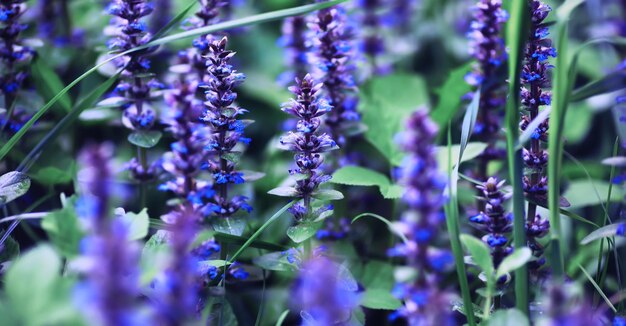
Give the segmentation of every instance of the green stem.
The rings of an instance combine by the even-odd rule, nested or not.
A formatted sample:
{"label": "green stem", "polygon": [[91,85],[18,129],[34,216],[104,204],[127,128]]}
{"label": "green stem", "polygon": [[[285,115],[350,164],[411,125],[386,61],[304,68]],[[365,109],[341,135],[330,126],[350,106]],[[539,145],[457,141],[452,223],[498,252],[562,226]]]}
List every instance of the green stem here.
{"label": "green stem", "polygon": [[491,308],[493,296],[493,291],[492,286],[488,284],[487,286],[487,290],[486,297],[483,309],[483,321],[489,319]]}
{"label": "green stem", "polygon": [[[445,211],[447,229],[450,236],[451,247],[454,257],[458,280],[460,285],[463,304],[467,319],[468,326],[476,326],[476,324],[473,307],[473,303],[471,298],[465,265],[464,256],[460,240],[460,231],[458,223],[459,212],[458,211],[458,199],[455,192],[454,194],[451,190],[449,203],[444,207]],[[448,174],[450,178],[449,183],[456,182],[456,180],[451,180],[452,166],[451,157],[451,133],[450,122],[448,125]]]}
{"label": "green stem", "polygon": [[[146,207],[147,201],[147,187],[146,182],[142,181],[140,181],[139,189],[140,193],[140,209],[142,209]],[[138,152],[138,157],[141,165],[144,172],[147,172],[148,168],[147,159],[147,151],[145,148],[137,146]]]}

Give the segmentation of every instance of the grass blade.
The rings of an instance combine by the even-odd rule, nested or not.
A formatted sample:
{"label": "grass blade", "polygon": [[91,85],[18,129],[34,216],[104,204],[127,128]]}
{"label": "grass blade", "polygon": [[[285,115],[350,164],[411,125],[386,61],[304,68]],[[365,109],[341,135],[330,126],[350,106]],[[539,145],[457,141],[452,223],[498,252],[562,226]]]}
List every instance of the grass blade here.
{"label": "grass blade", "polygon": [[[520,94],[520,73],[529,27],[529,10],[526,0],[513,0],[509,5],[510,18],[506,27],[506,42],[509,49],[508,75],[509,85],[509,94],[506,105],[505,127],[506,131],[507,157],[510,183],[513,189],[513,197],[512,195],[514,221],[513,225],[514,243],[515,248],[518,249],[526,246],[525,212],[525,200],[522,185],[523,168],[521,150],[517,148],[519,130]],[[528,276],[528,270],[526,264],[515,271],[514,276],[514,285],[516,301],[516,308],[527,316],[529,315]]]}
{"label": "grass blade", "polygon": [[[451,127],[449,122],[448,126],[447,139],[448,158],[447,167],[449,183],[449,199],[447,205],[444,206],[447,230],[450,237],[451,247],[454,257],[457,274],[461,291],[462,298],[466,313],[468,324],[471,326],[476,326],[475,316],[472,312],[473,303],[471,298],[464,259],[464,253],[461,245],[460,234],[459,220],[458,199],[456,191],[457,188],[458,176],[453,175],[455,170],[458,175],[458,161],[453,169],[451,150],[452,145],[451,136]],[[459,152],[459,162],[461,161],[462,151]]]}
{"label": "grass blade", "polygon": [[112,56],[96,65],[85,72],[73,81],[57,94],[40,109],[36,112],[30,120],[0,148],[0,160],[2,160],[19,141],[32,126],[58,101],[62,98],[74,87],[84,79],[96,71],[101,67],[116,59],[137,51],[183,39],[239,27],[262,23],[293,16],[305,14],[309,12],[326,8],[339,4],[348,0],[331,0],[325,2],[307,5],[255,15],[183,32],[153,40],[146,44]]}
{"label": "grass blade", "polygon": [[241,246],[235,253],[232,257],[228,259],[228,263],[232,263],[240,256],[242,252],[252,244],[262,233],[266,228],[274,222],[289,208],[296,202],[292,201],[285,205],[271,217]]}
{"label": "grass blade", "polygon": [[617,313],[617,310],[613,305],[609,299],[604,293],[597,283],[596,283],[591,275],[587,272],[583,266],[579,265],[578,265],[581,270],[587,278],[589,281],[604,300],[608,306],[612,309],[614,313]]}
{"label": "grass blade", "polygon": [[394,234],[401,238],[402,241],[406,244],[408,243],[408,239],[406,237],[403,233],[395,232],[393,230],[393,226],[392,222],[381,216],[373,213],[362,213],[353,218],[351,223],[355,222],[362,217],[369,216],[373,217],[377,219],[386,224],[390,231]]}

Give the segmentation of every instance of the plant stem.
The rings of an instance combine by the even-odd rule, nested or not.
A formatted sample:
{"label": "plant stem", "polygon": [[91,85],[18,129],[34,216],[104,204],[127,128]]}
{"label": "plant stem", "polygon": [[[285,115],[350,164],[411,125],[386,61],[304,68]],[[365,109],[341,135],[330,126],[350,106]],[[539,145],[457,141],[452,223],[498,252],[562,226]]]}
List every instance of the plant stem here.
{"label": "plant stem", "polygon": [[[140,209],[142,209],[146,207],[147,199],[147,189],[146,182],[142,180],[140,180]],[[144,172],[146,172],[148,168],[147,165],[147,151],[145,148],[137,146],[138,152],[138,157],[141,165]]]}

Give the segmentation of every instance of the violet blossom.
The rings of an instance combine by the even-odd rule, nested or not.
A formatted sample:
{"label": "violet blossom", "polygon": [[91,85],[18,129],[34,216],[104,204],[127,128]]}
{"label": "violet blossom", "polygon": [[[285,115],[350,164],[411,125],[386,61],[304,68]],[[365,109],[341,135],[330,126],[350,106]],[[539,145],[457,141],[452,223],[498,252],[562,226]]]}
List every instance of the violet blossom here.
{"label": "violet blossom", "polygon": [[[521,76],[521,98],[523,107],[527,114],[522,117],[520,127],[523,131],[539,115],[540,107],[551,104],[550,81],[548,70],[553,67],[548,61],[548,57],[556,57],[557,53],[552,44],[551,40],[547,38],[549,31],[548,25],[544,21],[551,10],[549,6],[537,0],[530,0],[531,18],[531,28],[528,42],[525,52],[525,59]],[[530,172],[525,175],[523,181],[524,192],[532,199],[545,201],[547,197],[548,186],[547,175],[545,169],[547,165],[548,157],[547,151],[542,147],[542,142],[546,142],[548,138],[547,134],[549,123],[547,118],[532,134],[529,148],[523,148],[523,160],[525,165]],[[528,245],[537,259],[529,264],[531,271],[536,272],[545,262],[543,255],[544,249],[537,239],[546,235],[549,231],[549,221],[536,213],[536,204],[529,203],[526,228],[527,232]]]}
{"label": "violet blossom", "polygon": [[302,176],[297,179],[295,189],[295,197],[301,199],[303,203],[297,203],[289,209],[297,221],[308,220],[311,214],[318,216],[324,212],[331,210],[332,206],[323,207],[314,211],[312,206],[313,194],[317,191],[320,184],[327,181],[332,177],[324,174],[320,167],[324,161],[324,153],[338,148],[335,142],[330,135],[319,131],[322,122],[322,118],[326,113],[330,112],[332,108],[320,95],[323,84],[316,84],[311,75],[308,74],[301,79],[296,78],[296,85],[288,88],[297,97],[282,105],[282,110],[298,119],[295,131],[291,131],[280,138],[281,148],[294,152],[296,169],[288,171],[292,174]]}
{"label": "violet blossom", "polygon": [[325,122],[331,132],[332,136],[340,146],[346,143],[346,130],[360,120],[360,116],[357,110],[358,99],[356,95],[357,87],[353,74],[355,69],[354,62],[355,51],[354,46],[355,34],[353,28],[349,24],[346,10],[341,5],[330,8],[319,10],[309,23],[312,34],[310,38],[312,44],[311,65],[317,69],[316,79],[324,84],[324,93],[333,109],[328,115]]}
{"label": "violet blossom", "polygon": [[403,163],[400,182],[406,187],[403,200],[407,208],[396,228],[404,234],[408,241],[397,245],[388,251],[389,256],[405,257],[407,265],[416,270],[417,274],[414,280],[398,283],[393,291],[394,296],[403,301],[404,305],[393,314],[391,318],[405,318],[410,325],[453,325],[452,308],[449,300],[451,295],[439,287],[439,276],[454,262],[451,253],[435,247],[439,237],[438,232],[445,220],[442,210],[446,200],[443,194],[447,179],[438,171],[434,141],[439,129],[423,108],[412,114],[408,119],[405,132],[401,134],[401,147],[408,154]]}
{"label": "violet blossom", "polygon": [[285,19],[282,26],[282,35],[278,42],[279,45],[285,48],[285,65],[289,69],[279,76],[278,80],[281,85],[287,85],[296,78],[303,78],[307,73],[309,69],[308,54],[309,48],[307,44],[307,27],[306,18],[302,16],[289,17]]}
{"label": "violet blossom", "polygon": [[383,0],[360,0],[358,4],[362,9],[361,19],[362,32],[361,49],[368,59],[372,74],[379,75],[388,74],[391,70],[391,66],[383,61],[382,56],[386,52],[385,40],[382,35],[384,28],[385,12],[382,10],[386,8]]}

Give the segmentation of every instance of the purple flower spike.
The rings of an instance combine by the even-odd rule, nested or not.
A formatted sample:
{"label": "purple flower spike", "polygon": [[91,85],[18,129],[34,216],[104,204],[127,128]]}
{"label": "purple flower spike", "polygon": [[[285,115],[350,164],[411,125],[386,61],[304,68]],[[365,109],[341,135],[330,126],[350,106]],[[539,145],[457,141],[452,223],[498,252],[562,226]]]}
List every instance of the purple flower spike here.
{"label": "purple flower spike", "polygon": [[285,48],[285,63],[289,70],[279,76],[279,83],[282,85],[287,85],[296,78],[302,78],[307,74],[308,68],[308,49],[306,37],[307,25],[305,17],[299,16],[286,18],[282,26],[282,36],[279,40],[278,44]]}
{"label": "purple flower spike", "polygon": [[[28,26],[19,22],[26,9],[25,0],[5,0],[0,2],[0,93],[4,94],[5,101],[2,105],[8,110],[12,107],[14,102],[23,82],[27,75],[26,71],[22,66],[32,58],[34,51],[28,47],[21,44],[20,35]],[[8,123],[16,126],[20,126],[19,120],[14,119],[13,112],[9,111],[11,116],[1,118]],[[0,126],[4,126],[4,122]]]}
{"label": "purple flower spike", "polygon": [[[296,197],[302,199],[304,203],[291,206],[290,211],[298,221],[306,219],[310,213],[315,213],[318,217],[323,211],[313,212],[311,205],[312,195],[318,188],[320,184],[329,180],[330,176],[324,175],[320,167],[324,161],[323,153],[339,148],[329,134],[318,132],[322,121],[321,118],[333,108],[323,99],[319,97],[323,84],[315,84],[312,76],[307,74],[303,79],[296,79],[296,85],[288,89],[297,97],[284,104],[282,110],[298,119],[295,131],[291,131],[280,138],[281,147],[295,153],[296,168],[289,173],[304,176],[295,183]],[[326,211],[332,209],[323,207],[322,210]]]}
{"label": "purple flower spike", "polygon": [[[150,105],[152,90],[163,89],[163,85],[150,77],[150,71],[151,61],[145,56],[152,50],[134,52],[114,62],[122,71],[123,80],[116,86],[115,95],[124,99],[124,104],[120,107],[124,110],[122,118],[123,123],[127,128],[137,132],[147,132],[151,130],[156,120],[156,113]],[[153,12],[153,6],[145,0],[113,0],[107,8],[107,12],[114,17],[105,32],[114,37],[107,43],[110,49],[117,52],[122,52],[145,44],[149,41],[151,36],[142,20]],[[127,168],[134,179],[143,182],[151,180],[155,177],[156,168],[155,164],[150,165],[143,159],[133,159],[127,164]]]}
{"label": "purple flower spike", "polygon": [[129,241],[127,225],[121,220],[111,218],[109,206],[111,193],[112,173],[109,163],[112,157],[112,145],[100,145],[86,148],[81,153],[79,158],[82,168],[79,173],[79,180],[81,184],[81,205],[90,209],[82,210],[82,217],[86,220],[88,229],[88,236],[84,238],[81,244],[86,279],[78,284],[75,294],[77,302],[88,318],[97,324],[110,325],[136,325],[146,321],[141,317],[137,308],[136,301],[140,293],[139,288],[139,270],[137,266],[140,251],[137,244]]}
{"label": "purple flower spike", "polygon": [[209,55],[207,56],[208,78],[206,89],[206,109],[201,119],[206,122],[209,130],[205,151],[208,156],[207,169],[213,176],[213,189],[215,193],[206,207],[207,216],[229,217],[241,210],[251,211],[251,207],[247,203],[247,198],[243,196],[235,196],[229,199],[228,192],[230,185],[244,183],[243,174],[236,170],[236,156],[240,153],[234,150],[235,146],[239,144],[248,144],[251,139],[244,137],[244,130],[249,122],[237,118],[248,111],[239,107],[234,103],[237,97],[235,88],[244,82],[245,75],[236,71],[229,62],[236,53],[225,49],[228,41],[225,37],[220,40],[212,41],[209,46]]}
{"label": "purple flower spike", "polygon": [[391,72],[391,66],[383,62],[381,56],[386,52],[385,41],[382,35],[384,23],[384,13],[380,11],[385,8],[383,0],[359,0],[359,6],[364,9],[361,18],[361,24],[363,28],[361,44],[361,48],[363,52],[369,59],[372,74],[379,75],[383,75]]}
{"label": "purple flower spike", "polygon": [[[556,57],[556,51],[552,46],[551,40],[547,38],[548,34],[548,26],[544,21],[551,10],[549,6],[537,0],[529,1],[531,13],[531,28],[528,42],[525,52],[525,59],[521,76],[521,98],[523,107],[528,113],[522,116],[520,128],[525,131],[532,120],[537,118],[541,106],[550,105],[551,94],[549,90],[551,83],[547,71],[553,67],[547,61],[549,57]],[[545,170],[548,160],[548,155],[546,150],[542,148],[542,142],[546,142],[549,123],[547,118],[534,132],[530,141],[530,147],[523,150],[523,161],[529,172],[523,179],[523,188],[528,197],[544,201],[547,196],[548,182]],[[545,261],[542,257],[544,250],[542,245],[536,240],[548,234],[550,225],[548,221],[535,212],[536,206],[531,204],[528,209],[527,224],[527,232],[528,244],[537,260],[530,264],[531,271],[536,274]]]}
{"label": "purple flower spike", "polygon": [[353,75],[355,68],[353,61],[354,55],[354,43],[355,35],[353,29],[348,24],[348,19],[344,8],[340,6],[320,10],[312,19],[309,26],[313,33],[311,38],[313,45],[312,64],[317,70],[316,79],[321,81],[324,85],[324,90],[327,97],[334,110],[329,113],[325,121],[331,132],[332,137],[342,146],[346,141],[344,131],[361,118],[357,110],[357,98],[355,94],[357,87]]}
{"label": "purple flower spike", "polygon": [[404,301],[404,305],[391,316],[392,319],[405,318],[409,325],[454,325],[449,302],[450,295],[438,287],[438,275],[452,264],[451,255],[446,251],[435,248],[438,232],[444,220],[442,216],[442,208],[445,203],[443,193],[446,183],[445,177],[438,172],[434,142],[438,129],[435,123],[430,119],[426,110],[421,109],[412,114],[408,120],[406,130],[401,136],[401,147],[408,154],[403,165],[401,180],[406,189],[403,199],[408,208],[403,215],[398,228],[406,237],[408,241],[389,250],[388,255],[405,257],[407,264],[417,271],[417,277],[413,280],[397,284],[393,292],[396,297]]}
{"label": "purple flower spike", "polygon": [[494,264],[497,269],[504,258],[512,252],[512,248],[509,244],[508,236],[512,229],[512,215],[506,212],[504,205],[507,200],[511,197],[511,193],[504,193],[503,189],[504,180],[500,181],[492,177],[485,182],[477,187],[482,194],[479,200],[483,202],[485,209],[475,216],[470,217],[470,221],[479,229],[487,233],[482,239],[491,248],[491,252]]}
{"label": "purple flower spike", "polygon": [[471,24],[470,30],[468,34],[470,53],[478,62],[473,71],[466,76],[466,81],[471,85],[480,89],[480,110],[474,131],[481,140],[486,141],[489,145],[480,157],[481,165],[476,177],[482,180],[486,179],[486,167],[489,161],[503,158],[505,154],[504,150],[496,148],[496,142],[502,126],[502,120],[504,112],[503,107],[506,101],[506,85],[504,69],[507,58],[504,42],[501,35],[504,24],[508,18],[508,14],[502,8],[501,0],[480,0],[475,6],[474,20]]}

